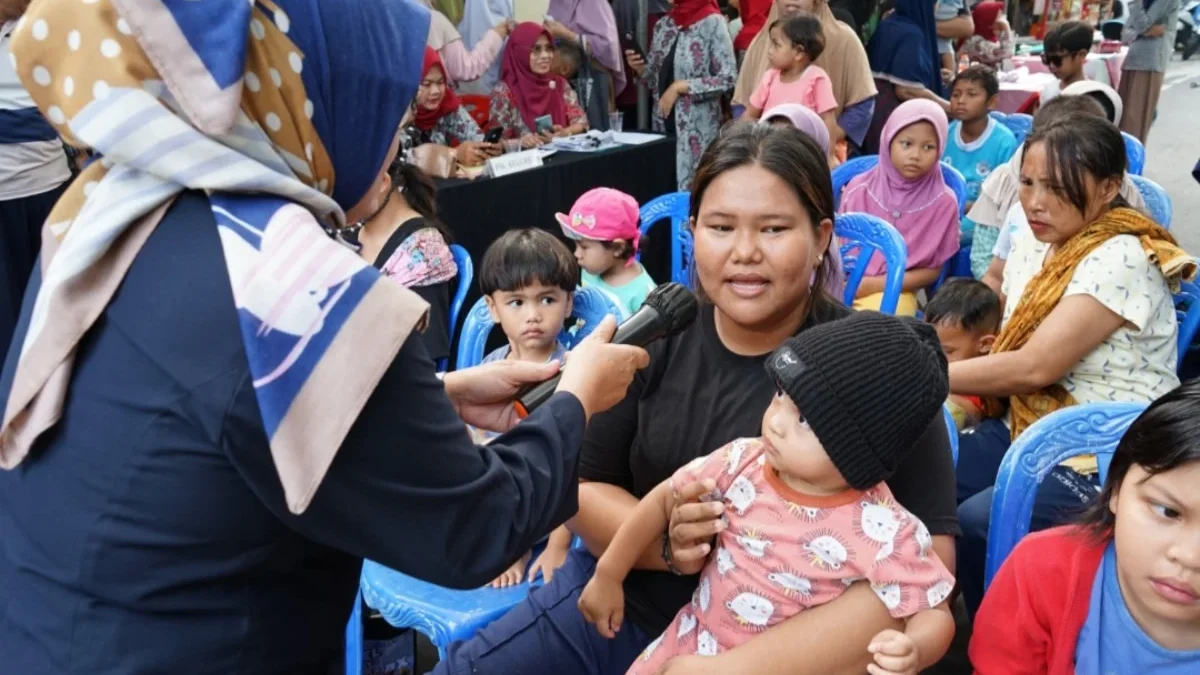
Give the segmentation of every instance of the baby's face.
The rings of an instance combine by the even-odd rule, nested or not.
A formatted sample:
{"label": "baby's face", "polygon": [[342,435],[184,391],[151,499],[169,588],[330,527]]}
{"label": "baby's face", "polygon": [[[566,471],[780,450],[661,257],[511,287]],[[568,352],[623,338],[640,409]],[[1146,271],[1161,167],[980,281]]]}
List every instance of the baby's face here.
{"label": "baby's face", "polygon": [[787,394],[778,392],[773,398],[764,415],[762,423],[762,433],[766,451],[767,462],[787,481],[804,483],[815,491],[828,494],[846,489],[846,482],[830,459],[822,444],[804,418],[802,413]]}
{"label": "baby's face", "polygon": [[570,80],[574,78],[578,69],[575,63],[571,60],[563,57],[556,52],[551,68],[554,73],[565,79]]}
{"label": "baby's face", "polygon": [[984,331],[967,329],[958,324],[944,322],[935,326],[939,339],[948,362],[953,363],[985,355],[989,352],[994,336]]}

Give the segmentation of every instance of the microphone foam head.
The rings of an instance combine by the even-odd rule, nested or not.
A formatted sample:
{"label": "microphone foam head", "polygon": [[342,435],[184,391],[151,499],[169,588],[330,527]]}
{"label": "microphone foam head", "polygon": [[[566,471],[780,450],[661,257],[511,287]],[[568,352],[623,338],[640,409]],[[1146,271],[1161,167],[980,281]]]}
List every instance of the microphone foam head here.
{"label": "microphone foam head", "polygon": [[675,334],[690,325],[696,318],[698,311],[698,302],[696,296],[685,286],[676,282],[669,282],[659,286],[649,293],[644,302],[644,306],[648,306],[658,312],[663,318],[666,325],[667,334]]}

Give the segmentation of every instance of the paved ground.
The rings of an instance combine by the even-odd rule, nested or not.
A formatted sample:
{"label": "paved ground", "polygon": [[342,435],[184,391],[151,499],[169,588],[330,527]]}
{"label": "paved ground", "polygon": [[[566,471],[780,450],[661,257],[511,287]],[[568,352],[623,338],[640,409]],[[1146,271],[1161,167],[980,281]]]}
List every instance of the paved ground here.
{"label": "paved ground", "polygon": [[1171,197],[1174,210],[1172,231],[1191,254],[1200,256],[1200,185],[1190,175],[1200,156],[1200,55],[1194,56],[1189,61],[1181,62],[1177,53],[1167,72],[1159,105],[1159,114],[1148,139],[1146,176],[1163,186]]}

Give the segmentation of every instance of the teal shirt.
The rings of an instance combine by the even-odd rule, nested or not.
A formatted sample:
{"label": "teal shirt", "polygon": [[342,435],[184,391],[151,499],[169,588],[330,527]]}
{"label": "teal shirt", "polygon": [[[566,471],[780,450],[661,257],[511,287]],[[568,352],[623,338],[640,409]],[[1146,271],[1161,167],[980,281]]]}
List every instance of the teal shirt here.
{"label": "teal shirt", "polygon": [[627,283],[621,286],[612,286],[605,282],[598,276],[582,270],[582,287],[594,287],[604,291],[615,297],[619,306],[627,313],[624,317],[618,317],[622,320],[629,317],[640,308],[646,297],[657,285],[643,267],[639,275]]}

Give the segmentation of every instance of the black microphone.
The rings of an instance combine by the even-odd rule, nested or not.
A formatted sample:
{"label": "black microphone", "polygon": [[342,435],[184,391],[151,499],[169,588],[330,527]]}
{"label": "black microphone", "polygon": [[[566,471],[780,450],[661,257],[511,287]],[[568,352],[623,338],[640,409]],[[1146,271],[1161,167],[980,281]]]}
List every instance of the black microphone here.
{"label": "black microphone", "polygon": [[[682,284],[671,282],[659,286],[648,295],[639,310],[618,326],[610,343],[643,346],[655,340],[681,331],[694,321],[698,311],[698,302],[693,293]],[[551,397],[562,375],[557,373],[553,378],[537,384],[518,396],[514,406],[519,416],[523,418]]]}

